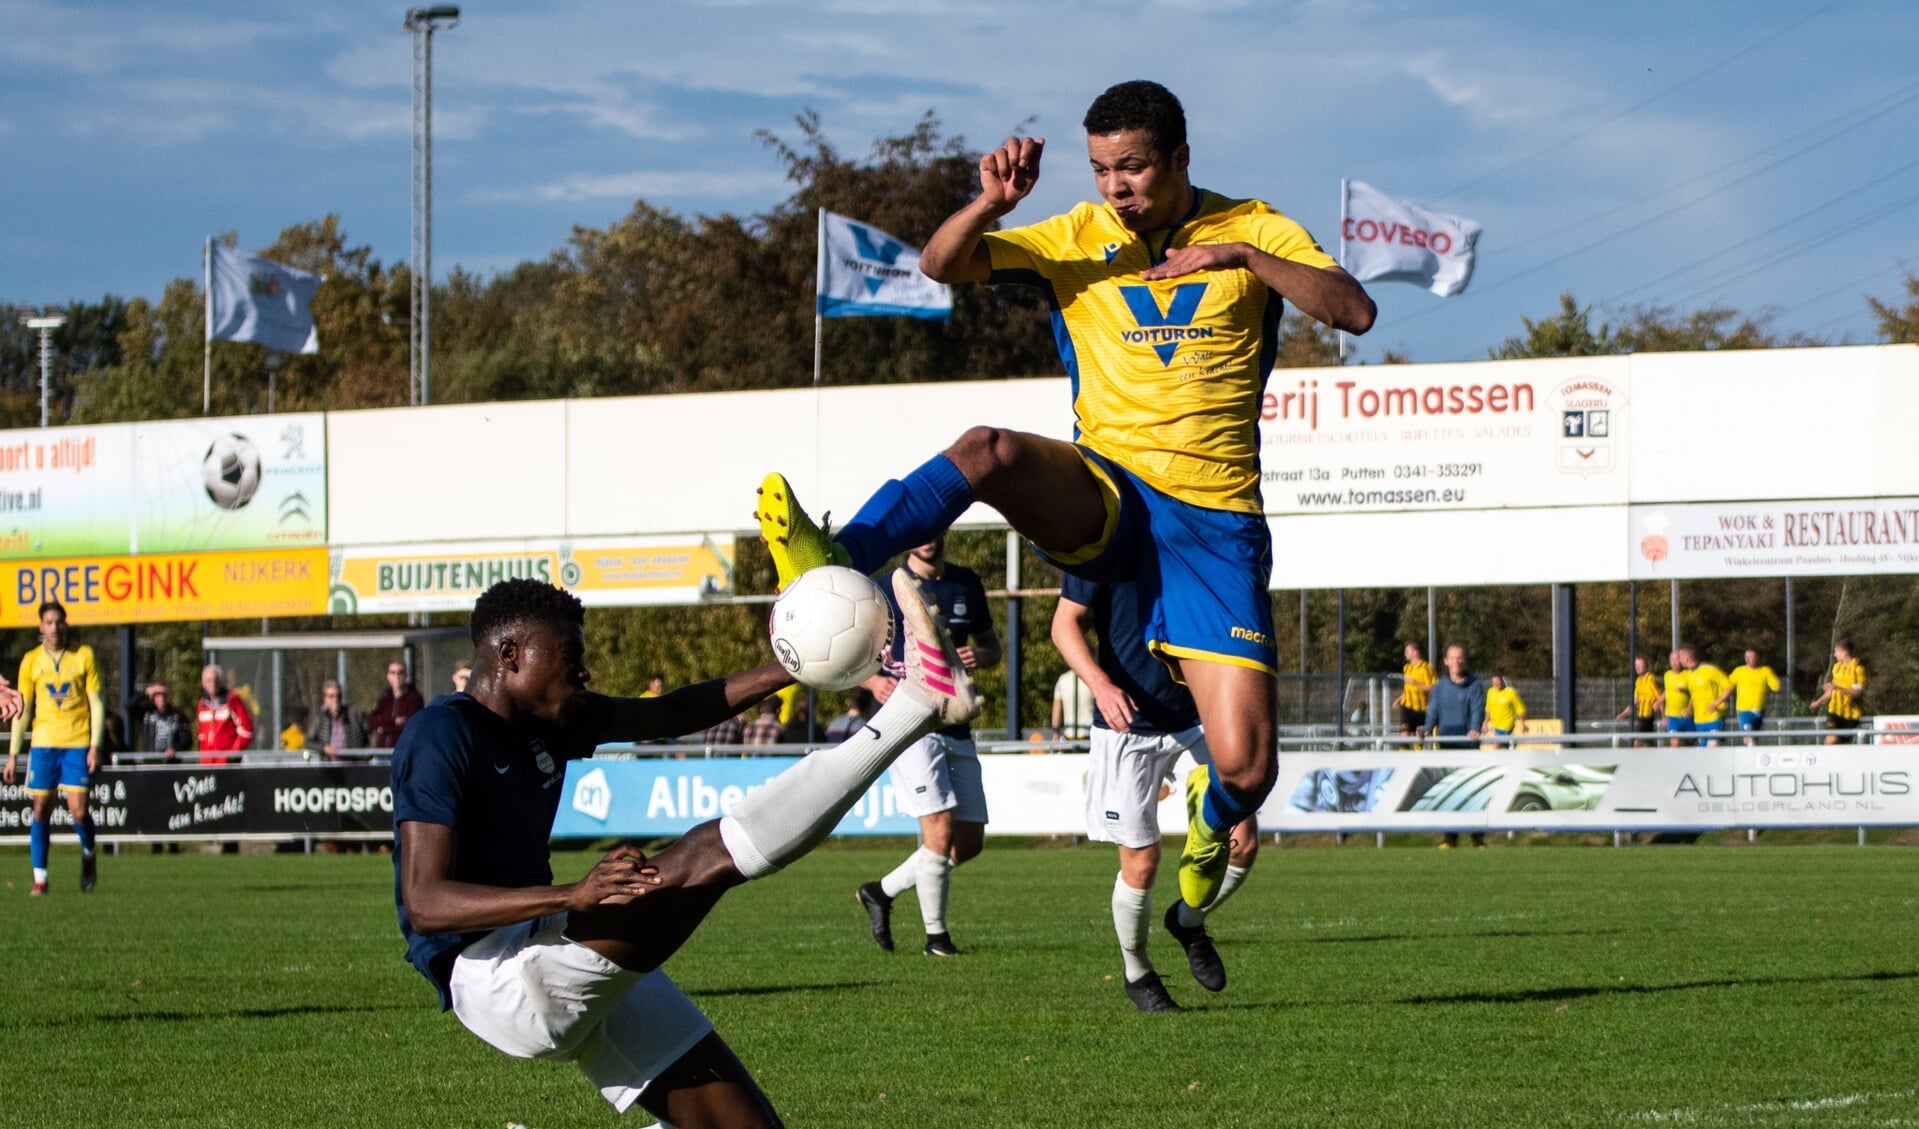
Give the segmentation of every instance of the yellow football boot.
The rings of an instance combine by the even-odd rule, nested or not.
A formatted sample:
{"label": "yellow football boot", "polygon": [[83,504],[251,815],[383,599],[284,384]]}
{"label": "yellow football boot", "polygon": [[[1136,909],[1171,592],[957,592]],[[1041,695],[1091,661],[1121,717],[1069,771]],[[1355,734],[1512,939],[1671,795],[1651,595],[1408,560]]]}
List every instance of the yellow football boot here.
{"label": "yellow football boot", "polygon": [[789,483],[782,474],[775,472],[767,475],[759,489],[754,516],[776,567],[778,587],[781,591],[802,573],[826,564],[850,565],[850,559],[845,549],[832,541],[825,529],[815,524],[800,506]]}
{"label": "yellow football boot", "polygon": [[1204,908],[1216,898],[1223,883],[1227,866],[1231,828],[1215,830],[1208,826],[1204,817],[1204,798],[1210,783],[1210,768],[1201,764],[1191,771],[1186,780],[1187,836],[1178,867],[1178,878],[1182,899],[1194,908]]}

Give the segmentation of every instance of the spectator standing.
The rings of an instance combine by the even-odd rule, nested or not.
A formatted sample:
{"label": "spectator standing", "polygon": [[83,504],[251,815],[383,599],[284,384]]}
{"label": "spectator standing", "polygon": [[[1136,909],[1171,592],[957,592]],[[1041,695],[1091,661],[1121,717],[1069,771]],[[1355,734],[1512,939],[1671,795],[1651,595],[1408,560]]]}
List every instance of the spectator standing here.
{"label": "spectator standing", "polygon": [[1669,669],[1664,673],[1662,701],[1666,730],[1671,735],[1670,744],[1674,747],[1679,747],[1689,742],[1681,735],[1691,733],[1694,727],[1689,675],[1683,664],[1681,652],[1676,649],[1669,654]]}
{"label": "spectator standing", "polygon": [[202,672],[203,695],[197,706],[197,741],[200,752],[199,764],[222,765],[237,762],[240,757],[228,755],[250,747],[254,731],[253,720],[243,700],[229,691],[225,674],[217,665],[207,665]]}
{"label": "spectator standing", "polygon": [[289,708],[288,715],[288,723],[279,735],[278,748],[282,751],[301,751],[305,749],[307,742],[306,728],[312,713],[306,706],[296,705]]}
{"label": "spectator standing", "polygon": [[[1440,748],[1458,748],[1477,743],[1485,723],[1486,688],[1468,668],[1464,647],[1454,645],[1447,648],[1444,657],[1446,675],[1436,680],[1429,695],[1426,721]],[[1458,844],[1458,833],[1447,832],[1439,847],[1449,850]],[[1472,842],[1475,847],[1484,847],[1484,832],[1472,832]]]}
{"label": "spectator standing", "polygon": [[1425,659],[1418,643],[1408,641],[1404,649],[1405,663],[1402,668],[1403,688],[1398,704],[1400,729],[1403,737],[1423,736],[1427,728],[1427,711],[1429,695],[1437,680],[1436,671]]}
{"label": "spectator standing", "polygon": [[744,734],[746,723],[743,712],[723,720],[706,731],[705,738],[707,744],[719,746],[737,746],[745,743]]}
{"label": "spectator standing", "polygon": [[664,676],[658,672],[649,676],[647,687],[638,697],[643,698],[654,698],[662,696],[665,691]]}
{"label": "spectator standing", "polygon": [[464,693],[470,678],[472,667],[470,662],[461,661],[454,667],[450,679],[454,693]]}
{"label": "spectator standing", "polygon": [[157,681],[129,699],[126,707],[131,737],[136,751],[162,753],[170,759],[193,748],[193,724],[185,713],[172,703],[169,687]]}
{"label": "spectator standing", "polygon": [[758,713],[753,721],[745,725],[741,743],[748,745],[758,746],[778,744],[782,739],[784,727],[780,720],[780,700],[776,697],[769,697],[761,703]]}
{"label": "spectator standing", "polygon": [[[1616,716],[1615,722],[1624,722],[1630,717],[1632,721],[1632,731],[1637,735],[1656,733],[1659,706],[1662,697],[1658,678],[1652,673],[1648,659],[1642,654],[1634,657],[1635,674],[1631,703]],[[1641,747],[1656,743],[1651,739],[1636,735],[1634,746]]]}
{"label": "spectator standing", "polygon": [[791,718],[784,724],[780,739],[783,743],[794,744],[817,744],[820,739],[820,732],[811,719],[811,704],[808,697],[801,697],[795,702]]}
{"label": "spectator standing", "polygon": [[323,683],[323,698],[307,737],[308,752],[317,752],[330,759],[337,758],[343,750],[370,748],[370,733],[364,716],[344,701],[341,686],[337,681],[329,679]]}
{"label": "spectator standing", "polygon": [[1840,744],[1842,731],[1856,731],[1862,724],[1866,675],[1865,665],[1855,658],[1852,640],[1843,637],[1834,644],[1834,661],[1820,696],[1811,703],[1811,708],[1825,707],[1824,725],[1830,731],[1824,741],[1828,744]]}
{"label": "spectator standing", "polygon": [[367,718],[374,748],[395,748],[407,721],[425,707],[423,696],[407,677],[407,670],[403,661],[396,659],[388,664],[386,675],[388,686]]}
{"label": "spectator standing", "polygon": [[1719,735],[1724,730],[1723,705],[1731,690],[1731,684],[1724,672],[1713,664],[1701,661],[1695,647],[1684,646],[1680,653],[1688,678],[1688,688],[1693,710],[1694,732],[1710,736],[1697,738],[1701,743],[1715,747],[1721,743]]}
{"label": "spectator standing", "polygon": [[15,779],[16,758],[31,731],[26,789],[31,802],[30,849],[33,897],[47,894],[52,812],[56,793],[63,798],[71,816],[82,851],[80,890],[87,893],[96,886],[95,826],[88,805],[89,783],[101,763],[105,708],[92,651],[86,645],[72,646],[66,611],[60,603],[49,601],[38,606],[41,644],[25,654],[17,676],[25,707],[13,715],[10,748],[0,779],[11,785]]}
{"label": "spectator standing", "polygon": [[861,728],[872,714],[875,707],[873,693],[862,686],[850,691],[845,712],[832,720],[826,729],[826,738],[828,742],[837,744],[846,740]]}
{"label": "spectator standing", "polygon": [[1723,708],[1726,697],[1735,697],[1734,704],[1740,729],[1745,735],[1746,745],[1754,745],[1757,739],[1753,735],[1763,728],[1765,711],[1769,693],[1780,692],[1781,684],[1773,669],[1759,662],[1759,652],[1748,647],[1744,655],[1744,663],[1728,674],[1730,687],[1719,703]]}
{"label": "spectator standing", "polygon": [[1087,740],[1090,736],[1097,703],[1092,689],[1078,673],[1069,668],[1056,680],[1051,705],[1051,731],[1054,740]]}
{"label": "spectator standing", "polygon": [[1492,734],[1499,737],[1507,737],[1521,732],[1526,714],[1526,707],[1518,691],[1509,684],[1502,675],[1494,674],[1491,679],[1485,702],[1485,720]]}

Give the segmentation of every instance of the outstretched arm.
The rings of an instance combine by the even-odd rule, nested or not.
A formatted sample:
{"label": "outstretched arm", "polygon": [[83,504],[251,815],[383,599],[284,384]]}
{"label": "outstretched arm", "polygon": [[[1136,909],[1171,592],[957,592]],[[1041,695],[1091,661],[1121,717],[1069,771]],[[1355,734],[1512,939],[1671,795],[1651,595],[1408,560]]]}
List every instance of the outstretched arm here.
{"label": "outstretched arm", "polygon": [[705,730],[790,684],[792,680],[784,668],[773,662],[758,668],[687,686],[653,698],[612,698],[610,718],[602,739],[609,741],[645,741],[679,736]]}
{"label": "outstretched arm", "polygon": [[991,273],[990,254],[980,238],[1032,191],[1037,181],[1044,139],[1012,138],[999,148],[983,155],[979,164],[981,194],[946,220],[928,242],[921,254],[920,269],[926,276],[940,283],[985,282]]}
{"label": "outstretched arm", "polygon": [[626,844],[605,855],[579,882],[564,886],[496,887],[453,880],[452,876],[459,835],[451,826],[406,820],[399,824],[400,892],[411,925],[420,933],[445,933],[496,928],[564,911],[586,910],[602,904],[616,904],[645,893],[654,887],[656,878],[641,852]]}
{"label": "outstretched arm", "polygon": [[1372,328],[1377,308],[1360,283],[1338,266],[1316,267],[1275,256],[1244,242],[1180,247],[1168,252],[1164,260],[1141,274],[1148,281],[1174,278],[1198,272],[1226,269],[1245,269],[1301,311],[1328,326],[1358,335]]}

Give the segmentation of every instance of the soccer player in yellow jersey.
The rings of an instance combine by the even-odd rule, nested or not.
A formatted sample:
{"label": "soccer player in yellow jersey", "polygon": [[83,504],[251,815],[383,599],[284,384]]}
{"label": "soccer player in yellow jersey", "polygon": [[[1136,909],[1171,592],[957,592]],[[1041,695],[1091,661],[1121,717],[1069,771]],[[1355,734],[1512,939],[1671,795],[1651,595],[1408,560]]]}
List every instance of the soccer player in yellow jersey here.
{"label": "soccer player in yellow jersey", "polygon": [[1405,663],[1402,668],[1404,687],[1398,702],[1401,733],[1405,736],[1423,736],[1426,729],[1426,711],[1429,694],[1437,678],[1434,668],[1424,658],[1419,644],[1408,641],[1404,650]]}
{"label": "soccer player in yellow jersey", "polygon": [[833,560],[870,573],[903,549],[927,542],[975,502],[990,506],[1061,568],[1089,581],[1134,584],[1147,645],[1195,695],[1214,763],[1188,777],[1189,834],[1180,865],[1181,895],[1191,907],[1207,906],[1224,880],[1229,832],[1257,810],[1275,780],[1277,666],[1269,593],[1271,542],[1260,493],[1258,413],[1285,301],[1328,326],[1359,334],[1370,328],[1377,311],[1362,287],[1298,225],[1260,201],[1228,198],[1192,184],[1184,111],[1160,84],[1136,80],[1105,90],[1086,113],[1087,154],[1100,200],[1023,228],[991,230],[1034,190],[1044,139],[1015,138],[980,159],[980,195],[946,220],[921,252],[921,270],[936,281],[1027,285],[1044,291],[1055,312],[1056,338],[1073,387],[1076,443],[984,426],[968,430],[940,456],[884,486],[830,542],[800,508],[784,478],[768,475],[755,510],[783,584],[806,569]]}
{"label": "soccer player in yellow jersey", "polygon": [[[1650,734],[1656,732],[1658,712],[1662,696],[1659,680],[1651,671],[1649,660],[1643,654],[1634,658],[1635,672],[1632,702],[1616,716],[1615,722],[1623,722],[1631,717],[1635,734]],[[1634,746],[1657,743],[1636,736]]]}
{"label": "soccer player in yellow jersey", "polygon": [[37,896],[47,893],[52,811],[56,789],[67,803],[82,849],[81,891],[92,891],[97,881],[94,825],[88,809],[88,785],[101,760],[101,741],[104,734],[104,706],[98,673],[90,647],[71,647],[66,611],[59,602],[46,602],[39,607],[41,644],[22,657],[18,682],[26,703],[23,712],[13,720],[9,753],[1,777],[10,785],[15,777],[17,757],[30,726],[32,734],[27,789],[32,805],[30,851],[33,874],[31,894]]}
{"label": "soccer player in yellow jersey", "polygon": [[1760,664],[1757,650],[1749,648],[1744,652],[1744,663],[1728,674],[1729,686],[1717,704],[1723,709],[1727,698],[1736,696],[1734,703],[1740,730],[1747,735],[1745,741],[1747,745],[1757,744],[1752,735],[1763,728],[1764,716],[1768,693],[1781,691],[1781,684],[1776,674],[1770,667]]}
{"label": "soccer player in yellow jersey", "polygon": [[1492,676],[1485,703],[1485,721],[1492,735],[1498,737],[1510,736],[1522,730],[1526,712],[1525,705],[1517,690],[1502,676],[1497,674]]}
{"label": "soccer player in yellow jersey", "polygon": [[1669,669],[1663,674],[1663,692],[1660,699],[1663,709],[1666,732],[1674,735],[1669,743],[1674,747],[1679,747],[1690,742],[1676,735],[1693,732],[1693,716],[1689,691],[1689,675],[1683,665],[1681,651],[1675,650],[1669,653]]}
{"label": "soccer player in yellow jersey", "polygon": [[1836,744],[1843,740],[1839,731],[1858,729],[1862,723],[1866,673],[1864,666],[1854,656],[1852,641],[1847,637],[1836,641],[1834,647],[1834,661],[1820,696],[1811,703],[1811,708],[1817,710],[1823,705],[1826,710],[1824,723],[1829,732],[1825,740],[1826,744]]}

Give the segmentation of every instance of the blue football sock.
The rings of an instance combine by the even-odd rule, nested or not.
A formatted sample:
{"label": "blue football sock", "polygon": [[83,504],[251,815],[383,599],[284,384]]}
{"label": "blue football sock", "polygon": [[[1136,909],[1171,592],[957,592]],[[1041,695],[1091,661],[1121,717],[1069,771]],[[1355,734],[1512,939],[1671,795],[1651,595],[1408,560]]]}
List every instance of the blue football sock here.
{"label": "blue football sock", "polygon": [[81,849],[84,856],[93,856],[95,852],[95,824],[90,811],[76,826],[76,832],[79,839]]}
{"label": "blue football sock", "polygon": [[1207,825],[1222,837],[1257,810],[1257,801],[1248,804],[1229,792],[1216,771],[1209,772],[1209,783],[1203,799],[1202,816]]}
{"label": "blue football sock", "polygon": [[47,869],[49,859],[51,832],[50,822],[45,820],[32,820],[30,826],[30,848],[31,866],[37,870]]}
{"label": "blue football sock", "polygon": [[847,550],[854,570],[869,574],[900,552],[925,544],[944,532],[973,502],[973,487],[950,459],[943,454],[934,457],[902,479],[889,480],[865,503],[852,520],[834,534],[834,539]]}

